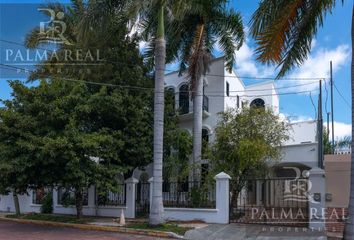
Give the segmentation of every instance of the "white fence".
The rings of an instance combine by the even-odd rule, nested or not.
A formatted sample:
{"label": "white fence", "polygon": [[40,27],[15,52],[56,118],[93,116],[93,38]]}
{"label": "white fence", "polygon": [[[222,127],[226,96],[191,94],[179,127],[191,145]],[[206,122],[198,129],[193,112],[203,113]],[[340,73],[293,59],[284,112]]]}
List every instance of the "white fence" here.
{"label": "white fence", "polygon": [[[229,219],[229,202],[228,198],[229,186],[229,181],[230,177],[225,173],[221,173],[215,176],[216,186],[215,190],[216,202],[216,207],[212,209],[208,208],[187,208],[165,207],[165,216],[166,220],[176,220],[180,221],[195,220],[200,220],[209,223],[228,223]],[[125,181],[125,204],[116,206],[112,205],[100,206],[96,204],[97,198],[95,191],[95,187],[91,186],[87,191],[87,203],[83,207],[83,214],[89,216],[98,216],[119,217],[122,210],[123,210],[127,218],[135,218],[136,214],[136,187],[138,180],[134,178],[131,178]],[[23,213],[35,212],[39,213],[41,205],[39,204],[35,204],[35,197],[33,191],[29,191],[29,195],[23,195],[19,196],[20,206]],[[59,189],[53,189],[53,213],[60,214],[69,214],[74,215],[76,214],[76,210],[75,206],[64,206],[59,203],[58,199]],[[7,212],[13,212],[15,211],[12,194],[8,195],[0,195],[0,211]],[[150,203],[152,196],[152,180],[151,178],[150,191]]]}

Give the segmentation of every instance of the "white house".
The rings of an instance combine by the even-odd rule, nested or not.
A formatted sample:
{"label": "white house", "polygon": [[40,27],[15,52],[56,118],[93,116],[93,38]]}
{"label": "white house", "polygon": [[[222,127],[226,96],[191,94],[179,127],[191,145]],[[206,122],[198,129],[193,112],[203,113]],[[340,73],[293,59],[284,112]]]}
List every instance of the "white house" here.
{"label": "white house", "polygon": [[[230,108],[241,108],[246,105],[248,106],[257,105],[264,106],[273,109],[274,113],[280,114],[279,101],[279,96],[273,80],[246,86],[234,71],[230,73],[227,69],[226,71],[224,57],[213,59],[209,71],[204,78],[203,125],[203,135],[209,142],[213,142],[215,138],[214,130],[219,118],[218,113],[222,112]],[[304,168],[309,169],[318,166],[318,160],[317,121],[302,122],[292,123],[291,139],[284,143],[282,149],[283,156],[281,161],[277,164]],[[180,76],[177,71],[167,74],[165,80],[167,89],[175,92],[175,107],[179,112],[179,127],[188,130],[192,135],[193,125],[193,103],[188,93],[188,79],[184,76]]]}
{"label": "white house", "polygon": [[[218,114],[230,108],[237,108],[241,110],[245,106],[262,106],[273,109],[276,114],[280,114],[280,102],[276,87],[273,81],[269,81],[246,86],[234,71],[230,73],[226,70],[224,57],[213,59],[208,73],[204,78],[203,123],[202,137],[211,143],[216,139],[214,130],[219,120]],[[316,121],[292,123],[291,139],[283,144],[281,161],[271,162],[273,178],[310,178],[312,188],[308,189],[310,195],[317,201],[309,203],[301,204],[297,206],[305,209],[316,208],[316,212],[321,212],[320,208],[324,206],[325,196],[324,173],[322,169],[318,168],[319,164],[317,125]],[[152,163],[143,169],[135,169],[131,178],[127,181],[121,193],[107,198],[114,204],[103,206],[98,206],[94,187],[88,189],[86,203],[84,209],[84,215],[117,216],[123,208],[127,213],[128,217],[135,217],[138,208],[143,207],[149,202],[149,186],[147,182],[152,176]],[[229,219],[229,178],[227,174],[221,173],[214,178],[221,183],[216,185],[216,195],[214,190],[212,201],[213,209],[164,208],[166,215],[169,219],[182,220],[189,220],[198,219],[210,222],[227,223]],[[188,92],[188,79],[184,76],[179,76],[177,71],[166,75],[165,82],[166,90],[175,92],[175,109],[178,109],[179,126],[192,134],[193,122],[193,104]],[[287,182],[277,182],[273,183],[256,181],[253,190],[248,191],[248,199],[240,200],[240,204],[247,205],[253,200],[252,204],[273,206],[279,203],[279,197],[284,197]],[[21,206],[24,212],[39,211],[40,205],[37,204],[35,194],[31,190],[29,196],[20,196]],[[76,210],[72,207],[66,208],[61,203],[61,193],[54,189],[53,196],[54,213],[74,214]],[[0,211],[14,211],[12,196],[0,196]],[[204,168],[208,168],[208,160],[202,160],[201,164],[204,164]],[[322,216],[310,216],[309,222]],[[136,185],[139,181],[148,185]],[[324,226],[317,220],[316,225]]]}
{"label": "white house", "polygon": [[[271,179],[256,180],[252,182],[248,189],[244,189],[238,199],[238,207],[234,211],[231,206],[230,214],[244,214],[242,222],[247,222],[247,211],[251,210],[251,206],[262,206],[256,211],[265,207],[279,211],[284,208],[291,207],[295,209],[301,209],[309,220],[311,227],[318,226],[323,227],[323,223],[317,221],[314,225],[313,220],[322,216],[309,216],[315,208],[319,213],[324,206],[325,185],[324,172],[319,163],[317,120],[302,122],[291,123],[290,139],[282,144],[280,161],[273,161],[269,163],[272,168]],[[226,70],[224,57],[220,57],[212,60],[209,73],[204,76],[203,124],[202,137],[211,143],[215,140],[215,128],[219,119],[218,113],[223,112],[229,108],[236,108],[241,110],[245,106],[261,106],[272,109],[275,114],[280,114],[280,100],[273,80],[250,85],[245,85],[234,71],[230,72]],[[178,109],[179,126],[193,134],[193,103],[188,93],[188,80],[185,75],[179,76],[179,72],[172,72],[166,75],[165,82],[166,89],[175,92],[175,108]],[[208,160],[202,160],[202,169],[208,168]],[[291,199],[295,195],[305,198],[306,201],[297,201],[305,199]],[[315,201],[307,201],[310,195]],[[240,206],[244,207],[240,211]]]}

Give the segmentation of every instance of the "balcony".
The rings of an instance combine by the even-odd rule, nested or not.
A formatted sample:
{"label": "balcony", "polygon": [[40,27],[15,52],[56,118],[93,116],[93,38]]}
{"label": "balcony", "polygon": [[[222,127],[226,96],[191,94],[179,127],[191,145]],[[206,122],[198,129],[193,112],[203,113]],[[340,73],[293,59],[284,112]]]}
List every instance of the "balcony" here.
{"label": "balcony", "polygon": [[[189,99],[188,100],[182,101],[179,102],[179,112],[178,110],[179,116],[179,120],[189,120],[193,119],[193,106],[194,105],[190,104]],[[203,118],[210,116],[209,109],[209,100],[207,96],[203,96]]]}
{"label": "balcony", "polygon": [[209,98],[208,97],[204,95],[203,98],[203,111],[209,112]]}

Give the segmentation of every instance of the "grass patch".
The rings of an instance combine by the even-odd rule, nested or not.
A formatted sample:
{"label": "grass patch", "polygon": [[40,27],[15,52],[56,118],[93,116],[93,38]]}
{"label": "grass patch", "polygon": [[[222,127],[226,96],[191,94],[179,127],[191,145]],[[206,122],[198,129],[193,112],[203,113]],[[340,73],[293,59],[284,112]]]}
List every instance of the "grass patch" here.
{"label": "grass patch", "polygon": [[190,230],[193,228],[185,227],[179,227],[178,225],[174,224],[164,224],[156,226],[152,226],[147,223],[130,223],[132,224],[127,224],[127,228],[139,229],[148,230],[154,230],[168,232],[173,232],[179,235],[184,235],[186,231]]}
{"label": "grass patch", "polygon": [[50,221],[54,222],[71,223],[83,224],[91,221],[92,220],[91,218],[83,217],[79,219],[76,218],[78,217],[71,215],[62,215],[44,214],[40,214],[35,213],[31,214],[25,214],[17,215],[13,214],[9,215],[6,215],[7,218],[13,218],[31,220]]}

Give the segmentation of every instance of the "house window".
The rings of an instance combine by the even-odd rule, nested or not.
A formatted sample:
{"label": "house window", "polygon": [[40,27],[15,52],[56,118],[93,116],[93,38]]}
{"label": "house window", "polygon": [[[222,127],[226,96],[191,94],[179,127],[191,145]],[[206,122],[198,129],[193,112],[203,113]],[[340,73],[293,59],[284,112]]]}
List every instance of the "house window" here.
{"label": "house window", "polygon": [[240,108],[240,98],[238,94],[237,97],[237,108]]}
{"label": "house window", "polygon": [[207,164],[201,164],[201,182],[202,184],[205,183],[206,180],[209,172],[209,165]]}
{"label": "house window", "polygon": [[175,110],[175,92],[173,88],[170,87],[166,89],[165,100],[166,105],[169,104],[173,105],[172,106],[173,113]]}
{"label": "house window", "polygon": [[251,102],[250,107],[263,108],[265,108],[265,104],[264,100],[260,98],[257,98],[255,99]]}
{"label": "house window", "polygon": [[183,84],[179,89],[179,110],[180,114],[185,114],[189,112],[189,89],[187,84]]}
{"label": "house window", "polygon": [[[75,205],[75,193],[74,189],[69,189],[61,187],[59,187],[58,190],[58,204],[61,205],[66,206]],[[87,189],[83,191],[83,205],[86,206],[88,205],[88,193]]]}
{"label": "house window", "polygon": [[226,94],[229,98],[230,92],[230,86],[228,82],[226,82]]}
{"label": "house window", "polygon": [[203,159],[207,158],[206,153],[209,142],[209,131],[207,129],[203,128],[202,131],[202,157]]}
{"label": "house window", "polygon": [[202,140],[206,142],[207,144],[209,141],[209,133],[207,129],[203,128],[202,131]]}
{"label": "house window", "polygon": [[35,204],[42,204],[44,200],[48,194],[51,194],[51,192],[49,188],[41,188],[33,190],[32,197],[32,203]]}

